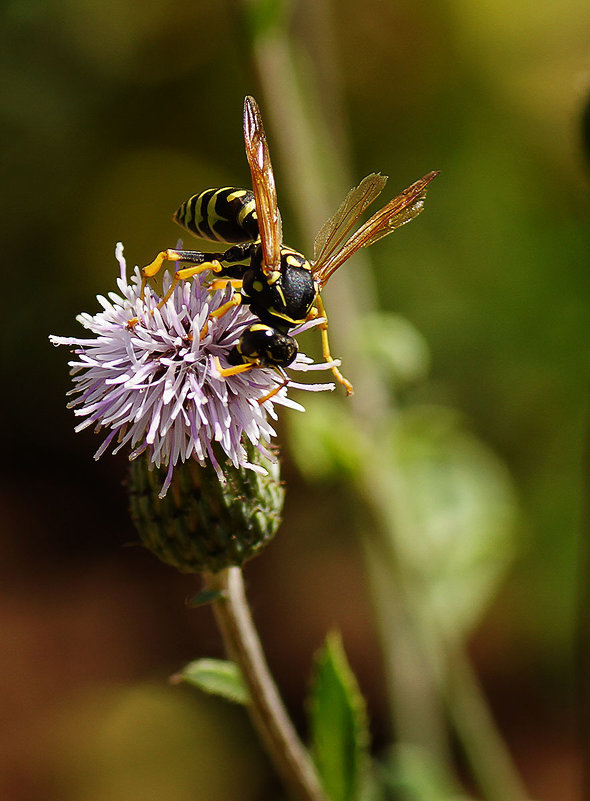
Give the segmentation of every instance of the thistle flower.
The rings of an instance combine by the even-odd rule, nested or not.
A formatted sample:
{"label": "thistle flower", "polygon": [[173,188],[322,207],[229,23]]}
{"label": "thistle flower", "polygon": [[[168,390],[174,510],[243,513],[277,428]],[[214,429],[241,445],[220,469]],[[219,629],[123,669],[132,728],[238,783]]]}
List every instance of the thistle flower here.
{"label": "thistle flower", "polygon": [[[334,384],[299,384],[291,381],[268,400],[261,400],[283,382],[274,369],[257,367],[237,375],[221,376],[215,365],[216,356],[222,364],[246,327],[255,320],[247,307],[236,306],[218,317],[209,316],[231,297],[232,289],[212,290],[195,278],[179,283],[168,301],[158,309],[159,296],[148,286],[141,297],[141,274],[137,266],[128,281],[122,245],[118,244],[115,253],[122,273],[117,281],[119,292],[97,297],[103,310],[95,314],[81,313],[76,319],[94,335],[90,338],[50,336],[52,344],[72,347],[75,358],[69,362],[74,385],[68,394],[77,396],[69,405],[82,420],[76,431],[92,426],[110,431],[94,456],[98,459],[114,442],[113,454],[128,445],[131,460],[146,452],[151,466],[168,468],[159,497],[164,497],[170,485],[175,464],[192,459],[202,465],[210,462],[223,482],[223,473],[215,453],[221,450],[232,465],[263,473],[266,469],[248,458],[244,444],[247,440],[267,458],[273,458],[269,443],[276,433],[271,422],[277,419],[276,404],[302,410],[302,406],[287,396],[288,386],[312,391],[333,390]],[[300,353],[288,369],[302,371],[329,368],[331,364],[314,364],[310,358]],[[171,278],[167,273],[162,284],[165,293],[170,286]]]}

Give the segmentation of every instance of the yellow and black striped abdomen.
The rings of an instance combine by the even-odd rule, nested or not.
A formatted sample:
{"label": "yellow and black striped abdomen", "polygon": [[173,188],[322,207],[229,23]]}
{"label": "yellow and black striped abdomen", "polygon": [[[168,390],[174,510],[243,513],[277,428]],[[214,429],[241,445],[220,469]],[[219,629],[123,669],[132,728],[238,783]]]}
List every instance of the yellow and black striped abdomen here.
{"label": "yellow and black striped abdomen", "polygon": [[256,240],[258,236],[258,227],[253,193],[249,190],[232,187],[226,187],[218,189],[209,189],[193,196],[183,203],[174,215],[174,221],[195,235],[211,241],[237,244]]}

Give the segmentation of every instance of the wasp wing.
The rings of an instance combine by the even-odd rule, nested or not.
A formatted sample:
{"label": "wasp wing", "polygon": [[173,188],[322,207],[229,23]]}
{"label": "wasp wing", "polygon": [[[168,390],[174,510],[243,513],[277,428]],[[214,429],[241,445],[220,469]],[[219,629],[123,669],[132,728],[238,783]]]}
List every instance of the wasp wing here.
{"label": "wasp wing", "polygon": [[414,218],[422,211],[428,185],[439,172],[434,170],[417,181],[393,199],[385,206],[377,212],[352,235],[338,251],[332,251],[326,256],[322,253],[313,266],[313,274],[321,289],[333,273],[347,260],[362,247],[372,244]]}
{"label": "wasp wing", "polygon": [[247,96],[244,103],[243,127],[246,153],[250,169],[263,257],[263,270],[265,274],[280,269],[282,236],[282,224],[278,207],[275,181],[266,137],[259,108],[254,98]]}
{"label": "wasp wing", "polygon": [[378,196],[382,191],[387,181],[387,176],[373,173],[365,177],[357,187],[351,189],[335,215],[325,222],[315,238],[314,247],[314,259],[316,263],[326,261],[341,248],[343,242],[365,210]]}

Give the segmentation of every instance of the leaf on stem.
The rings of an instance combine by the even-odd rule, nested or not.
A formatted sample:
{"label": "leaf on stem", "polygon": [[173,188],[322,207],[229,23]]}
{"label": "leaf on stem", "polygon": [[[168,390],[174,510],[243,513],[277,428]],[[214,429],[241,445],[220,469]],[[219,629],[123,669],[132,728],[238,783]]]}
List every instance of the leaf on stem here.
{"label": "leaf on stem", "polygon": [[179,673],[172,677],[173,682],[185,682],[200,689],[208,694],[217,695],[232,702],[245,705],[249,703],[249,694],[240,669],[236,664],[230,661],[204,658],[192,662],[185,666]]}
{"label": "leaf on stem", "polygon": [[310,701],[310,726],[312,738],[312,754],[326,794],[331,801],[354,801],[358,799],[368,761],[369,735],[365,702],[346,657],[339,632],[333,632],[328,635],[325,645],[316,658]]}
{"label": "leaf on stem", "polygon": [[187,604],[192,607],[197,607],[207,605],[224,596],[224,592],[222,590],[214,589],[205,589],[194,596],[187,601]]}

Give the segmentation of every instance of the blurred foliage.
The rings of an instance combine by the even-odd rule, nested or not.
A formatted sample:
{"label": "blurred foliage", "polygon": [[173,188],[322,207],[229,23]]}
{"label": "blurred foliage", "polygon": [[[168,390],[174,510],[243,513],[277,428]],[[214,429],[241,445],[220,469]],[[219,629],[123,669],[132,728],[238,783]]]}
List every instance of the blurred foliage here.
{"label": "blurred foliage", "polygon": [[[338,62],[337,77],[326,69],[310,2],[292,0],[292,30],[306,42],[308,58],[324,76],[327,105],[331,78],[344,88],[356,177],[377,169],[389,173],[392,192],[430,169],[442,169],[421,219],[372,249],[381,306],[412,321],[367,326],[367,352],[386,351],[392,359],[383,369],[402,394],[403,406],[417,404],[424,410],[401,414],[396,442],[421,494],[428,488],[443,502],[454,500],[447,518],[420,513],[430,537],[458,545],[444,581],[458,596],[449,612],[467,628],[478,617],[513,553],[502,534],[514,500],[501,462],[479,443],[485,442],[511,470],[521,509],[519,558],[489,614],[477,647],[491,675],[519,676],[557,709],[566,705],[576,590],[582,449],[587,425],[590,214],[586,165],[580,149],[582,112],[588,97],[590,7],[582,0],[539,0],[534,9],[522,0],[391,2],[342,0],[332,8],[332,43]],[[239,116],[244,93],[257,94],[242,21],[234,5],[188,1],[8,0],[0,8],[2,189],[0,200],[0,239],[10,270],[3,313],[5,391],[2,398],[5,426],[2,495],[7,588],[21,582],[26,595],[46,565],[101,556],[134,536],[124,526],[124,501],[120,495],[121,461],[105,459],[96,467],[89,459],[95,448],[91,433],[74,438],[72,418],[62,409],[67,382],[63,355],[48,348],[47,333],[73,334],[75,313],[95,307],[94,295],[107,289],[116,275],[114,243],[123,239],[130,262],[145,263],[179,236],[169,217],[182,200],[205,186],[248,183]],[[334,461],[343,475],[354,475],[353,449],[339,411],[333,410],[332,451],[315,451],[308,474],[335,482]],[[315,488],[298,489],[294,475],[289,530],[304,527]],[[282,206],[287,241],[296,247],[311,242],[314,232],[295,232],[288,204]],[[326,525],[321,533],[336,565],[346,538]],[[461,408],[473,437],[459,430],[441,407]],[[327,489],[318,505],[341,524],[341,498],[329,502]],[[314,430],[313,416],[306,416],[292,447],[309,447],[303,435]],[[415,515],[425,499],[410,493]],[[448,473],[432,471],[432,462],[442,463]],[[275,167],[281,198],[281,167]]]}
{"label": "blurred foliage", "polygon": [[417,407],[402,414],[393,426],[391,448],[396,454],[400,471],[399,485],[391,501],[401,504],[404,524],[396,541],[410,574],[420,577],[422,603],[441,621],[448,636],[461,640],[478,625],[514,557],[515,501],[512,484],[505,468],[484,446],[462,428],[456,414],[444,409]]}
{"label": "blurred foliage", "polygon": [[193,801],[197,787],[200,797],[213,801],[225,801],[229,797],[259,799],[265,776],[264,758],[254,742],[246,743],[247,718],[228,705],[159,685],[140,684],[132,688],[100,688],[79,698],[56,720],[46,746],[53,770],[52,779],[64,800],[123,801],[140,798],[163,801]]}
{"label": "blurred foliage", "polygon": [[435,764],[426,750],[403,743],[392,748],[382,770],[382,780],[396,798],[407,799],[423,798],[429,801],[468,801],[468,797],[461,794],[452,779],[442,771],[439,764]]}

